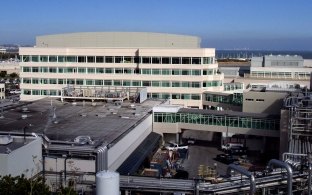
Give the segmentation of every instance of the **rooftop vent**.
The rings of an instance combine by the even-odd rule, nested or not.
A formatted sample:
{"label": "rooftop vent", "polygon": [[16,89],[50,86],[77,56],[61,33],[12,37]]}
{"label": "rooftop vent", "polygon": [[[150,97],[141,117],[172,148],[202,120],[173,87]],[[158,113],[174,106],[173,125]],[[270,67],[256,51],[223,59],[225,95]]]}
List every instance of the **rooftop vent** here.
{"label": "rooftop vent", "polygon": [[12,142],[13,142],[13,140],[12,136],[8,135],[1,135],[0,138],[0,145],[6,145]]}

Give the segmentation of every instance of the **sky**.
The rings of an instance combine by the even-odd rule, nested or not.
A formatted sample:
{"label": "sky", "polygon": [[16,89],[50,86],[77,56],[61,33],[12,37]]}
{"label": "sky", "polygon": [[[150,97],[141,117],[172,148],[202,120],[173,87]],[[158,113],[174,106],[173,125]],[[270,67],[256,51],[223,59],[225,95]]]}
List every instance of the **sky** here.
{"label": "sky", "polygon": [[307,0],[9,0],[0,2],[0,44],[11,44],[34,45],[36,36],[41,35],[78,32],[96,32],[107,31],[154,32],[201,36],[202,42],[202,47],[211,47],[219,49],[231,49],[306,50],[312,51],[312,0]]}

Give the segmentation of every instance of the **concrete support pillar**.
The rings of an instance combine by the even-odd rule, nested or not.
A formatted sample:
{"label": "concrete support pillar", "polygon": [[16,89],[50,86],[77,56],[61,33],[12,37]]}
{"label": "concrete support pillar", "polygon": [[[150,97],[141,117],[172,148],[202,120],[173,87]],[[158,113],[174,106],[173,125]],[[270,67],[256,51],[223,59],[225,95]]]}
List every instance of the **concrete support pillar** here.
{"label": "concrete support pillar", "polygon": [[176,143],[180,144],[180,134],[178,133],[176,133]]}
{"label": "concrete support pillar", "polygon": [[261,150],[261,153],[267,152],[265,151],[266,145],[266,137],[264,135],[263,140],[263,146]]}

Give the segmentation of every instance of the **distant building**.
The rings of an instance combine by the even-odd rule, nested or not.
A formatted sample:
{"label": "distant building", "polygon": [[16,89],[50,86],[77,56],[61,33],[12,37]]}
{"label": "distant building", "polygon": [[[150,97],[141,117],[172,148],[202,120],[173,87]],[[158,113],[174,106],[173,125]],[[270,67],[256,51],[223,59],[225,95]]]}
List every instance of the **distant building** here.
{"label": "distant building", "polygon": [[0,48],[0,54],[5,54],[6,53],[6,49],[4,48]]}
{"label": "distant building", "polygon": [[276,55],[278,56],[272,55],[266,55],[262,57],[254,57],[251,59],[250,78],[260,78],[271,79],[294,80],[310,80],[310,75],[311,69],[304,67],[304,61],[302,57],[297,55],[293,56],[285,55],[287,56]]}
{"label": "distant building", "polygon": [[36,38],[36,47],[32,48],[20,48],[21,65],[21,79],[22,99],[30,99],[41,96],[61,96],[63,88],[69,86],[85,88],[89,87],[102,89],[115,88],[125,89],[130,88],[147,88],[147,98],[170,99],[172,103],[179,104],[189,107],[202,108],[202,96],[205,91],[223,91],[223,74],[218,72],[218,65],[215,61],[215,49],[200,48],[200,38],[192,36],[177,35],[156,33],[140,33],[102,32],[100,33],[80,33],[40,36]]}

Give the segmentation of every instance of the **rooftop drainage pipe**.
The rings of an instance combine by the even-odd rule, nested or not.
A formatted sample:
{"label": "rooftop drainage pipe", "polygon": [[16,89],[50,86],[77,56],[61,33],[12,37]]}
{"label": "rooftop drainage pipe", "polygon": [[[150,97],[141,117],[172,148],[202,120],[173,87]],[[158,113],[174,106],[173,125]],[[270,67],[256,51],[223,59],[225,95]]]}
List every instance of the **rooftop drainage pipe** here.
{"label": "rooftop drainage pipe", "polygon": [[288,176],[287,174],[287,189],[288,193],[286,194],[291,195],[292,195],[292,184],[293,172],[291,166],[285,162],[279,160],[273,159],[269,161],[268,166],[271,168],[273,168],[273,164],[274,165],[281,168],[285,168],[287,172]]}
{"label": "rooftop drainage pipe", "polygon": [[253,195],[254,195],[256,191],[256,186],[255,179],[254,175],[245,169],[239,166],[234,164],[230,164],[227,169],[227,175],[230,176],[231,176],[231,170],[234,170],[248,177],[250,181],[250,193],[248,194]]}
{"label": "rooftop drainage pipe", "polygon": [[97,170],[96,170],[97,172],[105,170],[108,170],[108,149],[107,145],[105,146],[101,146],[103,147],[98,148],[97,152],[97,156],[96,160]]}

